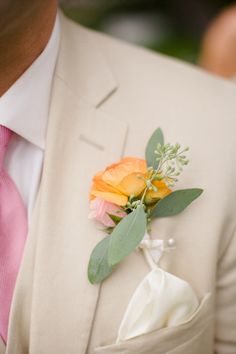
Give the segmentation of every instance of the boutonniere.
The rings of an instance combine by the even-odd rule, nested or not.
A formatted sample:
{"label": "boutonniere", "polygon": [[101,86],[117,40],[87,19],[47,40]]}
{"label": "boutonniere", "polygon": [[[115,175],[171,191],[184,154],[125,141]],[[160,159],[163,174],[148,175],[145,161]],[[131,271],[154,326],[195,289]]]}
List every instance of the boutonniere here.
{"label": "boutonniere", "polygon": [[100,282],[110,275],[116,266],[126,257],[138,247],[147,232],[150,232],[152,219],[156,218],[173,216],[178,214],[184,210],[193,201],[200,196],[203,190],[198,188],[176,190],[172,190],[183,168],[189,162],[185,154],[189,148],[183,148],[178,144],[165,144],[162,131],[159,127],[152,135],[148,142],[145,153],[145,160],[133,157],[127,157],[116,163],[108,167],[94,176],[90,194],[90,207],[91,209],[89,217],[95,219],[103,225],[106,236],[96,246],[92,252],[88,267],[88,276],[89,280],[92,284]]}

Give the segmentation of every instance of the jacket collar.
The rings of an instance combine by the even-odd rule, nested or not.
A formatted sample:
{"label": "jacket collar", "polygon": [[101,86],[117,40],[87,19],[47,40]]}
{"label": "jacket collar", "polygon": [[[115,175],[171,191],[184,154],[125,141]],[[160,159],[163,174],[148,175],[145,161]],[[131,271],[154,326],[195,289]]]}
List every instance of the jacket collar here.
{"label": "jacket collar", "polygon": [[[56,75],[62,79],[70,88],[75,96],[82,98],[89,103],[91,103],[94,107],[98,107],[107,97],[117,89],[118,85],[109,66],[103,53],[98,46],[96,42],[96,38],[97,34],[79,25],[75,24],[68,19],[60,11],[60,20],[62,28],[61,49],[58,63],[56,71]],[[71,27],[72,31],[63,30],[69,26]],[[78,28],[73,33],[73,27]]]}

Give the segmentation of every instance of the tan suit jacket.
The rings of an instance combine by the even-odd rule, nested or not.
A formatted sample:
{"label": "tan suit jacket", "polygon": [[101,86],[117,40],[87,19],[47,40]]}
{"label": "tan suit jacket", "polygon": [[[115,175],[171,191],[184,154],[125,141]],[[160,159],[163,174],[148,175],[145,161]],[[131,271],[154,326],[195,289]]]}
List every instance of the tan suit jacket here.
{"label": "tan suit jacket", "polygon": [[[1,354],[158,354],[236,354],[236,187],[236,85],[210,76],[195,68],[132,46],[76,25],[61,16],[62,32],[60,52],[55,74],[51,102],[44,168],[38,197],[12,304],[7,347],[0,343]],[[118,160],[123,156],[143,157],[146,143],[153,130],[161,126],[168,141],[190,146],[190,163],[178,184],[178,188],[200,187],[204,189],[203,195],[183,213],[175,217],[156,220],[153,224],[153,236],[166,239],[174,237],[177,243],[176,251],[166,254],[161,264],[164,269],[190,282],[202,303],[191,320],[185,324],[152,332],[119,344],[115,344],[118,330],[127,305],[136,287],[149,270],[142,253],[136,252],[129,256],[102,285],[91,285],[87,279],[87,265],[91,251],[104,235],[88,218],[89,207],[88,194],[92,176],[107,165]]]}

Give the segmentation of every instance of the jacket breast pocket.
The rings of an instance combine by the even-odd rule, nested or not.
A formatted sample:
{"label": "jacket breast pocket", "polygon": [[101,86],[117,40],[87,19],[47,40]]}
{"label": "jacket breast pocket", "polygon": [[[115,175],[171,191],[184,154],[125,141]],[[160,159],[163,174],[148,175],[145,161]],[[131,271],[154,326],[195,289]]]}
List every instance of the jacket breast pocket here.
{"label": "jacket breast pocket", "polygon": [[191,354],[213,354],[213,302],[211,293],[207,293],[203,298],[199,306],[189,320],[182,324],[174,327],[165,328],[154,331],[120,343],[97,347],[94,350],[94,354]]}

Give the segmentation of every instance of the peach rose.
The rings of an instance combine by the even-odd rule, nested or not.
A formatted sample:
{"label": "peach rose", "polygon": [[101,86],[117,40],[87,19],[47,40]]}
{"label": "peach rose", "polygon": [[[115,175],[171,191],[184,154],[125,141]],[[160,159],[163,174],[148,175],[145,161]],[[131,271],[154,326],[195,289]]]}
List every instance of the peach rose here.
{"label": "peach rose", "polygon": [[[146,184],[144,180],[148,175],[147,165],[145,160],[131,157],[127,157],[122,159],[120,162],[111,165],[106,168],[105,171],[101,172],[94,176],[90,196],[92,200],[97,197],[120,206],[124,206],[127,204],[129,196],[140,196],[146,187]],[[159,199],[172,192],[167,187],[163,181],[154,181],[153,183],[158,187],[158,192],[150,191],[147,192],[147,201],[152,201],[156,198]]]}

